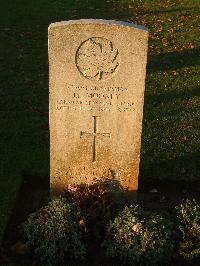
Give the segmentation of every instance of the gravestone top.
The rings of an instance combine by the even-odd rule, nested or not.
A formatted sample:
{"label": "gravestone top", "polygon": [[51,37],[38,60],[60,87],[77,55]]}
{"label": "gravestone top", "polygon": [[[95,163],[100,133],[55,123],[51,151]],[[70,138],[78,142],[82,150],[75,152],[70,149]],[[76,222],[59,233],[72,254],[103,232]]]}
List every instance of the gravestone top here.
{"label": "gravestone top", "polygon": [[144,26],[138,25],[133,23],[121,21],[112,20],[98,19],[81,19],[79,20],[74,20],[64,21],[52,23],[50,24],[49,28],[53,27],[69,25],[78,24],[98,24],[98,25],[102,24],[111,25],[109,26],[117,25],[122,26],[133,27],[139,29],[144,30],[148,32],[148,29]]}
{"label": "gravestone top", "polygon": [[143,108],[147,52],[148,32],[146,28],[130,23],[115,21],[86,19],[80,20],[52,23],[49,28],[49,68],[50,90],[49,102],[50,118],[50,149],[51,187],[52,195],[60,195],[69,184],[90,184],[101,181],[104,177],[117,180],[124,189],[132,191],[137,190],[139,167]]}

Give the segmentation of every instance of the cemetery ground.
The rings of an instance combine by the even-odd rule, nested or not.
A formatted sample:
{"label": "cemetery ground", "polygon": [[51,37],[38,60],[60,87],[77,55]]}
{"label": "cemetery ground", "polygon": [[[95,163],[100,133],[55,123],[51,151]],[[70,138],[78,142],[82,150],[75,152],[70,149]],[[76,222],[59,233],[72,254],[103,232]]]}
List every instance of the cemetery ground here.
{"label": "cemetery ground", "polygon": [[[54,0],[30,1],[8,0],[1,3],[0,17],[1,55],[1,87],[0,96],[1,102],[0,111],[1,134],[0,147],[1,151],[0,200],[0,238],[11,245],[17,241],[18,233],[16,227],[30,214],[45,203],[49,195],[49,138],[48,115],[48,85],[47,28],[50,23],[65,20],[85,18],[100,18],[127,21],[146,26],[150,32],[144,112],[138,199],[144,208],[158,211],[162,210],[169,211],[184,198],[195,198],[200,201],[200,107],[199,75],[200,71],[199,44],[200,5],[198,0],[169,0],[164,2],[159,0],[123,1],[74,1]],[[18,260],[15,265],[21,265]]]}

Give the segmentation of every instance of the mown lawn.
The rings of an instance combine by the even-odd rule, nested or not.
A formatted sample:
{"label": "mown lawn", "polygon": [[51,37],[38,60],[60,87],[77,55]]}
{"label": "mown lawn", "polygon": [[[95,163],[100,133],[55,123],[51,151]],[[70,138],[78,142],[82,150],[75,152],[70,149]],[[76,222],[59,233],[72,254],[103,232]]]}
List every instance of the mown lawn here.
{"label": "mown lawn", "polygon": [[199,50],[200,36],[199,32],[200,18],[200,5],[198,0],[145,0],[131,1],[65,0],[9,0],[1,1],[0,18],[0,72],[1,78],[0,103],[0,148],[1,154],[0,177],[0,240],[24,176],[49,176],[49,144],[48,121],[48,68],[47,45],[47,30],[49,23],[57,21],[84,18],[99,18],[123,20],[145,25],[150,30],[148,67],[146,85],[142,142],[140,178],[146,178],[190,181],[200,179],[200,77],[200,63]]}

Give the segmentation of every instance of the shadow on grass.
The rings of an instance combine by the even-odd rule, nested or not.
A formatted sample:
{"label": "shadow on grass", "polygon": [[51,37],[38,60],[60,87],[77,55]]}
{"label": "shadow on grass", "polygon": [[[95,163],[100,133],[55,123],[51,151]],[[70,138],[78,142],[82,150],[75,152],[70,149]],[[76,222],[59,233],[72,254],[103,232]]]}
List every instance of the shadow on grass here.
{"label": "shadow on grass", "polygon": [[[160,105],[161,104],[170,102],[185,101],[189,100],[189,99],[197,96],[198,98],[200,95],[200,91],[199,87],[189,88],[186,87],[184,91],[174,91],[176,90],[160,93],[156,95],[147,95],[145,98],[145,103],[150,104],[151,104],[153,108],[155,107],[159,107]],[[148,114],[148,110],[144,110],[147,114]],[[172,112],[172,110],[169,110],[169,112]],[[179,110],[180,112],[180,109]]]}
{"label": "shadow on grass", "polygon": [[23,181],[19,190],[17,196],[16,202],[9,220],[5,231],[3,239],[5,243],[11,241],[9,242],[14,243],[19,238],[20,230],[19,226],[26,220],[29,214],[34,212],[41,207],[46,203],[47,203],[50,197],[49,192],[50,191],[49,184],[49,177],[33,176],[23,175]]}
{"label": "shadow on grass", "polygon": [[164,182],[168,182],[167,180],[173,184],[177,183],[175,182],[179,180],[180,180],[180,182],[188,183],[193,182],[200,182],[198,179],[200,176],[200,170],[198,167],[200,164],[200,153],[196,153],[192,154],[178,157],[174,159],[168,160],[159,161],[155,160],[152,164],[148,164],[141,160],[140,173],[141,177],[145,180],[152,180],[150,179],[157,180],[161,180]]}
{"label": "shadow on grass", "polygon": [[189,67],[192,66],[196,66],[200,64],[199,53],[200,53],[200,49],[198,46],[197,48],[191,49],[186,49],[182,51],[176,52],[172,52],[155,55],[149,55],[147,69],[149,73],[159,71],[175,70],[179,68]]}

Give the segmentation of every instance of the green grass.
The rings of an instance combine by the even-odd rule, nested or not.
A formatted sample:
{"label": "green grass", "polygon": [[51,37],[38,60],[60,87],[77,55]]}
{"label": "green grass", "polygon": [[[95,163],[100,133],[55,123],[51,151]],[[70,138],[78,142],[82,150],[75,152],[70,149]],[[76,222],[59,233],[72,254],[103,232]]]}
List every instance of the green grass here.
{"label": "green grass", "polygon": [[178,180],[189,180],[200,179],[200,97],[199,78],[200,68],[199,49],[200,37],[199,33],[200,15],[200,6],[198,0],[140,0],[136,1],[60,0],[8,0],[1,1],[0,18],[0,72],[1,78],[0,103],[0,146],[1,154],[0,177],[0,240],[17,195],[24,174],[37,175],[49,175],[49,144],[48,121],[48,68],[47,45],[47,30],[49,23],[57,21],[84,18],[99,18],[125,20],[147,26],[150,31],[148,65],[146,85],[140,174],[142,178],[150,178]]}

